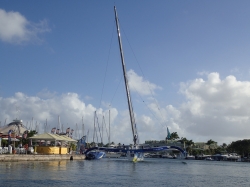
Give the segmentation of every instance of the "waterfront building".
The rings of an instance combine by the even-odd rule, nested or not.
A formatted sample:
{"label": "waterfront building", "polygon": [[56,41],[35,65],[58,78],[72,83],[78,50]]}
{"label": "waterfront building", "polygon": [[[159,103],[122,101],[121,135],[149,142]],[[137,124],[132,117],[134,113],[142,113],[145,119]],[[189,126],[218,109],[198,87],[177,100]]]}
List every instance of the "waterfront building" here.
{"label": "waterfront building", "polygon": [[17,139],[22,138],[23,134],[28,130],[23,124],[22,120],[14,119],[16,120],[12,120],[14,121],[10,123],[9,124],[2,127],[0,127],[0,138],[4,140],[8,140],[8,137],[11,136],[11,140],[13,140]]}
{"label": "waterfront building", "polygon": [[193,147],[197,149],[206,150],[210,149],[214,149],[218,148],[217,142],[213,143],[214,144],[207,145],[207,143],[205,142],[195,142]]}

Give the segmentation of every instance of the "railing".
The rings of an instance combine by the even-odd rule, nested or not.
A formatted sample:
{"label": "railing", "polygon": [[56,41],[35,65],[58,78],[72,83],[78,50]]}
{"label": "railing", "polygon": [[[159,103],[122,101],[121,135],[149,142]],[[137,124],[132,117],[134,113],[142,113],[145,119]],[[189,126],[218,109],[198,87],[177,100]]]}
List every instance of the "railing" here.
{"label": "railing", "polygon": [[0,154],[5,154],[9,152],[8,149],[8,147],[2,147],[4,148],[0,147]]}

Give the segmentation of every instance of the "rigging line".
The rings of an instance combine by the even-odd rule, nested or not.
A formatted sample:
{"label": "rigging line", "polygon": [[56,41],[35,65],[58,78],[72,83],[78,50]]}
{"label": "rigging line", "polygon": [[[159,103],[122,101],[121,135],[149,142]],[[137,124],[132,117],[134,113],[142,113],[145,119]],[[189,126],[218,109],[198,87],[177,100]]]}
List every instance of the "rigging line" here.
{"label": "rigging line", "polygon": [[98,118],[99,117],[95,117],[97,118],[97,123],[99,131],[99,133],[101,141],[100,143],[103,143],[103,141],[102,137],[99,123]]}
{"label": "rigging line", "polygon": [[[143,77],[147,78],[146,77],[143,72],[138,60],[132,47],[126,35],[126,32],[125,34],[123,27],[122,29],[124,34],[127,41],[134,56],[140,70],[143,76]],[[164,120],[163,116],[160,109],[159,105],[157,101],[153,96],[153,93],[151,89],[150,88],[148,81],[146,81],[147,83],[147,85],[150,91],[151,95],[151,96],[154,100],[156,104],[158,109],[160,112],[160,114],[163,120]]]}
{"label": "rigging line", "polygon": [[107,71],[109,62],[111,47],[112,44],[114,33],[115,28],[114,30],[115,23],[115,21],[113,25],[113,30],[112,34],[111,39],[109,50],[108,57],[106,65],[105,73],[103,83],[102,89],[100,102],[99,107],[100,108],[102,100],[103,93],[104,91],[104,87],[106,79]]}
{"label": "rigging line", "polygon": [[105,117],[103,115],[103,123],[104,123],[107,135],[108,138],[109,136],[108,131],[105,120]]}
{"label": "rigging line", "polygon": [[[100,133],[100,129],[98,119],[96,112],[95,110],[94,123],[94,130],[95,128],[94,133],[94,137],[96,137],[97,141],[97,145],[99,142],[98,137],[97,126],[98,124],[99,130]],[[96,123],[97,123],[97,124],[96,125]],[[100,137],[101,137],[101,136],[100,135]],[[93,140],[93,142],[94,142],[94,141]]]}
{"label": "rigging line", "polygon": [[112,105],[113,100],[115,96],[120,85],[123,77],[121,74],[121,77],[117,87],[113,96],[110,102],[110,105]]}
{"label": "rigging line", "polygon": [[159,123],[164,127],[164,126],[160,121],[155,115],[153,112],[144,101],[143,99],[135,87],[132,88],[135,89],[137,93],[143,102],[150,112]]}

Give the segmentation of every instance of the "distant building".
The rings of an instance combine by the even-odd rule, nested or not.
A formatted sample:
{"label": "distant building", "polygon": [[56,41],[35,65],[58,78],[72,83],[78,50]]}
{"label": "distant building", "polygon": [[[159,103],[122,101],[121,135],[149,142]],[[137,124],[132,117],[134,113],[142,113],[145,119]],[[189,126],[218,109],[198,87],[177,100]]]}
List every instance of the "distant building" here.
{"label": "distant building", "polygon": [[210,145],[207,145],[206,142],[198,142],[194,143],[194,146],[192,147],[199,149],[207,150],[210,149],[214,149],[218,148],[217,142],[214,143]]}
{"label": "distant building", "polygon": [[183,148],[184,148],[184,146],[181,142],[173,140],[159,140],[161,141],[153,140],[147,140],[146,139],[145,144],[147,144],[153,147],[166,146],[177,146]]}
{"label": "distant building", "polygon": [[24,132],[28,130],[24,125],[23,126],[22,120],[16,120],[18,119],[14,120],[12,120],[14,121],[5,126],[1,127],[0,128],[0,137],[4,138],[8,138],[8,134],[11,129],[12,133],[12,135],[11,133],[12,138],[16,138],[23,137],[21,136],[25,133]]}

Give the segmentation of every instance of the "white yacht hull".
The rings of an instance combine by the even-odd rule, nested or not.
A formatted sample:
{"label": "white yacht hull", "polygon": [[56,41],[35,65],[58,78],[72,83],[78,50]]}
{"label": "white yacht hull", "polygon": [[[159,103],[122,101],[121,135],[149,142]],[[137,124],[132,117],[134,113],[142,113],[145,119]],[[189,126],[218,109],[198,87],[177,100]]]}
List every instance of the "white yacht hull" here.
{"label": "white yacht hull", "polygon": [[109,152],[106,153],[106,158],[120,158],[121,157],[121,153]]}
{"label": "white yacht hull", "polygon": [[128,151],[127,152],[127,159],[130,161],[134,162],[143,161],[144,159],[144,153],[141,152],[133,153],[133,150],[132,152]]}

